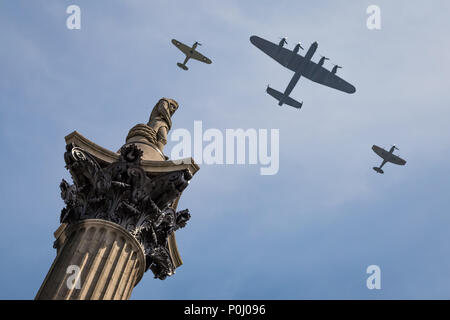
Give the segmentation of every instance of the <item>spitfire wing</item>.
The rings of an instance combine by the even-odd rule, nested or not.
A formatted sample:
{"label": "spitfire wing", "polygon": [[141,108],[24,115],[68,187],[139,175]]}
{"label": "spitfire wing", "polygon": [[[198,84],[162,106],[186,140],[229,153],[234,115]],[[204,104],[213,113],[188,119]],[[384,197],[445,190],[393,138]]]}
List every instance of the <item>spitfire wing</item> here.
{"label": "spitfire wing", "polygon": [[205,63],[210,64],[213,62],[208,58],[204,56],[197,51],[194,51],[192,54],[192,58]]}
{"label": "spitfire wing", "polygon": [[406,163],[407,162],[403,159],[397,156],[392,154],[390,158],[388,160],[389,162],[399,165],[405,165]]}
{"label": "spitfire wing", "polygon": [[375,145],[373,145],[372,148],[373,151],[379,156],[384,159],[386,159],[388,157],[389,153],[390,152],[388,152],[382,148],[379,147]]}
{"label": "spitfire wing", "polygon": [[181,51],[186,55],[188,54],[191,49],[191,48],[184,44],[180,42],[175,39],[172,39],[171,42]]}

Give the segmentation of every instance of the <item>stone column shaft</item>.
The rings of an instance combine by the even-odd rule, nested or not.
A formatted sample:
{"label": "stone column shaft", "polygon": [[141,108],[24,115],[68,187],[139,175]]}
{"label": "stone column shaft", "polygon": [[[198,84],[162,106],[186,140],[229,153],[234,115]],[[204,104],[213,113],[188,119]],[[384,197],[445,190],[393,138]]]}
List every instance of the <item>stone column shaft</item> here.
{"label": "stone column shaft", "polygon": [[[128,300],[133,289],[143,276],[145,267],[145,259],[142,247],[130,233],[120,226],[108,221],[96,219],[88,219],[69,226],[58,237],[55,243],[58,251],[57,255],[35,299],[76,300]],[[76,274],[79,274],[79,287],[77,287]]]}

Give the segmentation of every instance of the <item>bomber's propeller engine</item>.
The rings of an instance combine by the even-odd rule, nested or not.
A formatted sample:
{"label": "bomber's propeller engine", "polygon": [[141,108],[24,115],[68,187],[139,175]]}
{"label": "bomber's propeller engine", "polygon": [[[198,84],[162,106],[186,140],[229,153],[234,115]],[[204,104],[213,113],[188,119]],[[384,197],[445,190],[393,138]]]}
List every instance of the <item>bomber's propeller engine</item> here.
{"label": "bomber's propeller engine", "polygon": [[279,46],[283,47],[285,45],[283,44],[288,44],[287,39],[287,37],[282,37],[279,43]]}
{"label": "bomber's propeller engine", "polygon": [[318,65],[321,66],[324,64],[325,60],[329,60],[330,59],[326,57],[321,55],[321,59],[319,61]]}
{"label": "bomber's propeller engine", "polygon": [[300,41],[294,48],[293,53],[296,54],[299,52],[299,49],[305,50],[304,49],[301,44]]}
{"label": "bomber's propeller engine", "polygon": [[331,72],[334,74],[336,74],[336,73],[339,68],[343,68],[342,67],[336,64],[334,64],[334,66]]}

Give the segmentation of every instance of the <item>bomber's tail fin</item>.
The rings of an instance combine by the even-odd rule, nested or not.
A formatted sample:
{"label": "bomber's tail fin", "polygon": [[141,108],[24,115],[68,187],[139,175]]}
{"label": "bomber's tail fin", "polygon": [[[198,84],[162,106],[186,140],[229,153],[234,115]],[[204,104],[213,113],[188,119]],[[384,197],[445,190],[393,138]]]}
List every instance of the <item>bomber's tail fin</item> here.
{"label": "bomber's tail fin", "polygon": [[268,86],[266,90],[266,92],[277,100],[279,101],[279,105],[281,106],[284,104],[286,104],[295,108],[300,109],[302,106],[303,102],[299,102],[289,97],[285,97],[284,94],[276,90],[271,88]]}
{"label": "bomber's tail fin", "polygon": [[177,65],[179,67],[184,70],[188,70],[188,67],[184,64],[178,62]]}

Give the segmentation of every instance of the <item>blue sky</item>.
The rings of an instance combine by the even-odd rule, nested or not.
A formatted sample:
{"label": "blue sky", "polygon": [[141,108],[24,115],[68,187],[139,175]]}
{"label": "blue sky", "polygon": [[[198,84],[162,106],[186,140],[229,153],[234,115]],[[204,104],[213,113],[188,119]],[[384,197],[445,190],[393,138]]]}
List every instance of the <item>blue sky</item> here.
{"label": "blue sky", "polygon": [[[2,222],[0,226],[0,299],[33,299],[54,258],[53,237],[63,205],[58,187],[62,178],[71,179],[64,168],[64,136],[75,130],[109,150],[119,149],[132,125],[145,122],[158,98],[166,96],[176,99],[181,106],[173,118],[174,128],[193,130],[194,120],[201,120],[206,128],[280,129],[280,171],[274,176],[260,176],[258,165],[203,165],[179,203],[179,209],[190,208],[192,217],[187,227],[177,232],[177,243],[184,262],[173,277],[161,282],[148,273],[133,291],[132,299],[450,299],[450,233],[449,200],[450,148],[448,75],[450,71],[448,1],[318,1],[313,3],[304,1],[152,1],[24,1],[0,0],[0,121]],[[290,96],[305,102],[302,110],[276,106],[276,101],[265,93],[266,84],[283,91],[293,74],[249,44],[250,35],[257,35],[275,42],[287,35],[290,49],[298,40],[307,46],[315,40],[320,44],[314,60],[322,53],[343,67],[338,74],[356,86],[356,94],[348,95],[302,79]],[[214,60],[211,65],[190,61],[186,73],[175,66],[184,56],[169,42],[173,37],[187,44],[202,42],[201,52]],[[386,164],[384,176],[370,169],[381,161],[370,149],[373,143],[385,147],[394,143],[401,149],[396,152],[409,162],[404,168]],[[66,29],[66,8],[73,3],[81,7],[81,30]],[[381,290],[366,289],[366,267],[373,264],[381,266]],[[381,8],[381,30],[366,29],[366,8],[373,3]],[[166,151],[175,144],[169,141]]]}

